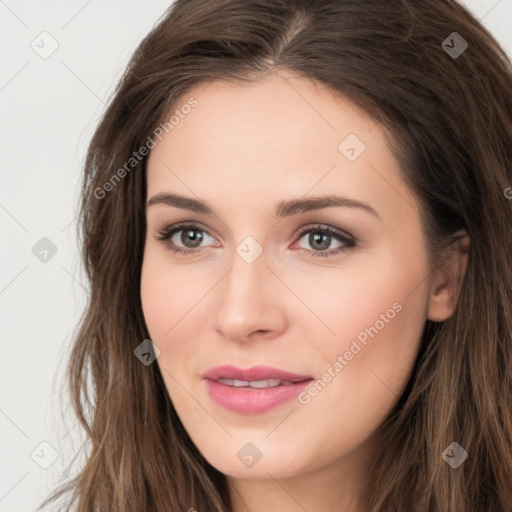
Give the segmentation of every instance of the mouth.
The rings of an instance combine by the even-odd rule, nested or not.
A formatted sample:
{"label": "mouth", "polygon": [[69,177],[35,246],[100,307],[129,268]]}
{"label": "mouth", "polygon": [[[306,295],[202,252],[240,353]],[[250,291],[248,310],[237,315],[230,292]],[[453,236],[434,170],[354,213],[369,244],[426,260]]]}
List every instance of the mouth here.
{"label": "mouth", "polygon": [[311,376],[297,374],[275,368],[264,366],[258,366],[247,369],[242,369],[231,366],[214,367],[202,376],[205,381],[209,395],[218,405],[229,411],[246,414],[253,414],[262,413],[284,404],[300,393],[308,384],[314,380]]}
{"label": "mouth", "polygon": [[270,379],[255,381],[247,381],[232,379],[224,378],[220,378],[215,381],[229,386],[237,388],[250,389],[264,389],[271,388],[279,386],[285,386],[294,385],[296,382],[287,381],[283,381],[276,379]]}

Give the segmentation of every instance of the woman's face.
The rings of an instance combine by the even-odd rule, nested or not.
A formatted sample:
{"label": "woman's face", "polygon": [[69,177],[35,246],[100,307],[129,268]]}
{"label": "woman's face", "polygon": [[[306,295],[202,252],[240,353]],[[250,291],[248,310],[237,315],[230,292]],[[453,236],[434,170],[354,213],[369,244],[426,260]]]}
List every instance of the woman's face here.
{"label": "woman's face", "polygon": [[[217,81],[194,89],[175,104],[180,114],[150,154],[147,172],[147,233],[141,283],[143,311],[151,339],[160,352],[157,362],[179,419],[202,454],[217,470],[239,479],[284,478],[324,471],[338,471],[371,456],[370,437],[395,405],[410,376],[429,308],[427,260],[417,201],[401,177],[380,128],[352,104],[303,78],[272,76],[244,86]],[[220,370],[205,374],[225,364],[239,369],[241,373]],[[246,374],[242,371],[258,366],[274,368]],[[197,102],[193,108],[181,108],[192,97]],[[164,242],[155,239],[165,233],[170,235]],[[295,373],[295,379],[278,371]]]}

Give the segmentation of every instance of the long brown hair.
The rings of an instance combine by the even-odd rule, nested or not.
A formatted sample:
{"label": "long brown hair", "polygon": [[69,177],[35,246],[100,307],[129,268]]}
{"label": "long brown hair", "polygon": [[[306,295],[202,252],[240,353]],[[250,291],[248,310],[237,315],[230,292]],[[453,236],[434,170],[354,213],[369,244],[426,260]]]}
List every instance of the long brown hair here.
{"label": "long brown hair", "polygon": [[[175,511],[192,509],[211,512],[231,511],[226,477],[209,464],[194,446],[176,414],[156,364],[145,366],[134,355],[134,349],[148,337],[140,302],[140,278],[145,239],[146,157],[133,159],[163,121],[194,86],[218,79],[242,82],[285,70],[324,84],[353,101],[385,129],[405,180],[420,198],[431,267],[441,266],[443,250],[462,229],[471,237],[468,264],[455,313],[443,323],[426,322],[420,351],[406,390],[378,433],[382,441],[368,477],[367,506],[372,512],[420,511],[425,512],[512,512],[512,238],[512,67],[509,59],[487,30],[463,6],[452,0],[177,0],[136,50],[91,141],[85,164],[79,236],[91,294],[75,340],[68,370],[72,404],[88,438],[86,462],[71,483],[61,486],[43,505],[68,494],[79,512]],[[468,459],[455,470],[442,459],[442,452],[455,440],[468,452]]]}

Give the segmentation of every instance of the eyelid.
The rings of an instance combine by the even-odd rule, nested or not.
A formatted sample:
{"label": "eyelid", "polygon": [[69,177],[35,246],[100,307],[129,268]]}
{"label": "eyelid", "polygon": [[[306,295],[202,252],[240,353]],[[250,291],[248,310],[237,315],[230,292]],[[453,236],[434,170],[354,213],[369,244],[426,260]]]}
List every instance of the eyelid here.
{"label": "eyelid", "polygon": [[[199,223],[195,221],[183,221],[177,223],[168,225],[162,229],[157,231],[157,235],[153,237],[156,241],[164,243],[168,242],[176,233],[186,229],[189,229],[203,232],[212,238],[216,239],[216,237],[212,234]],[[183,248],[183,250],[188,250],[191,252],[199,252],[204,248],[192,249]]]}
{"label": "eyelid", "polygon": [[298,229],[296,236],[301,237],[305,233],[316,230],[328,232],[336,235],[342,238],[351,240],[356,241],[356,238],[348,232],[330,225],[323,223],[312,223],[314,224],[309,224]]}

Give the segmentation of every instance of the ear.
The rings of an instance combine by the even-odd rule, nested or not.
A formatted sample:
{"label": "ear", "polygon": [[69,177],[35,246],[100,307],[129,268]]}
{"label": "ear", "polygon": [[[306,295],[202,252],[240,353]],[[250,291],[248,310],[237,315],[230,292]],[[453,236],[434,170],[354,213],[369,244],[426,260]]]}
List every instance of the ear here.
{"label": "ear", "polygon": [[464,230],[446,250],[448,255],[439,270],[431,288],[428,305],[428,319],[435,322],[441,322],[452,316],[456,307],[464,275],[466,271],[469,252],[470,239]]}

